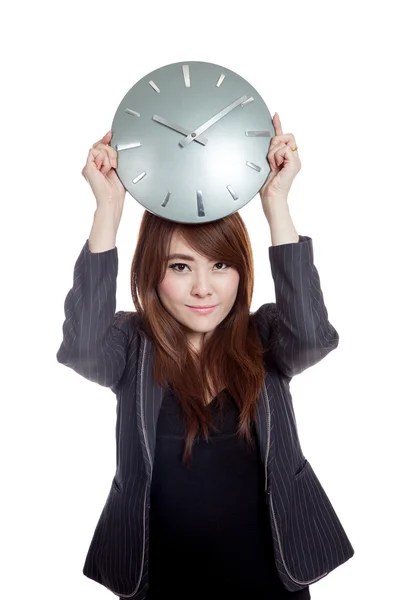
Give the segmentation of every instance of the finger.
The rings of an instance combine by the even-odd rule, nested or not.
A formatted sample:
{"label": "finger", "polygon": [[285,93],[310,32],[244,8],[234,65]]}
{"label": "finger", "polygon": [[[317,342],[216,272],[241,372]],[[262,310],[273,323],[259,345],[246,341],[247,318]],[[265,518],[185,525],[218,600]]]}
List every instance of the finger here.
{"label": "finger", "polygon": [[278,168],[284,163],[285,159],[287,160],[291,159],[289,158],[288,149],[290,153],[291,152],[285,144],[283,147],[277,148],[279,149],[275,152],[274,159],[276,166],[276,168]]}
{"label": "finger", "polygon": [[104,175],[105,175],[109,172],[112,167],[110,157],[107,151],[106,150],[102,150],[102,155],[101,157],[102,161],[102,165],[100,169],[100,172]]}
{"label": "finger", "polygon": [[283,135],[283,132],[281,122],[278,113],[275,113],[275,114],[273,118],[273,124],[275,129],[276,135]]}
{"label": "finger", "polygon": [[101,151],[97,150],[93,148],[90,148],[89,151],[87,161],[87,166],[89,167],[93,167],[99,170],[100,170],[101,166],[102,166]]}
{"label": "finger", "polygon": [[270,147],[276,145],[280,145],[282,142],[287,144],[291,147],[296,145],[296,143],[294,135],[290,133],[286,134],[284,134],[277,136],[273,137],[271,141]]}
{"label": "finger", "polygon": [[95,161],[95,157],[94,153],[97,151],[92,148],[90,148],[88,152],[88,154],[86,162],[81,172],[87,181],[87,175],[88,171],[93,169],[94,168],[98,168],[96,163]]}
{"label": "finger", "polygon": [[278,149],[275,153],[274,159],[277,166],[278,167],[284,164],[285,161],[293,164],[297,164],[297,170],[300,170],[301,166],[300,160],[297,152],[293,152],[287,145],[285,145]]}
{"label": "finger", "polygon": [[110,146],[108,146],[99,141],[94,144],[93,147],[94,148],[105,151],[109,155],[110,161],[113,167],[116,168],[117,166],[117,161],[118,155],[116,150]]}
{"label": "finger", "polygon": [[279,143],[281,144],[277,144],[269,151],[268,156],[267,155],[271,167],[273,170],[277,168],[276,154],[280,149],[287,148],[287,145],[284,143]]}
{"label": "finger", "polygon": [[105,175],[111,168],[110,158],[108,154],[104,149],[99,149],[93,148],[89,150],[93,157],[92,162],[95,167],[103,174]]}

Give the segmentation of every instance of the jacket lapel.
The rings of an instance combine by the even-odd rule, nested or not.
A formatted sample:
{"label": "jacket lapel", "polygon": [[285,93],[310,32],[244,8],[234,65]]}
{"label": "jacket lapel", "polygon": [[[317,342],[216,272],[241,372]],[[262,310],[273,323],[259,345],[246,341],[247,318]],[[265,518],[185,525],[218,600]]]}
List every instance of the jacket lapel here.
{"label": "jacket lapel", "polygon": [[138,427],[145,465],[148,479],[151,480],[153,466],[154,462],[156,438],[156,431],[157,421],[165,390],[163,387],[155,383],[153,377],[153,366],[154,345],[142,331],[138,331],[141,339],[139,354],[138,369],[136,387],[136,406],[138,422]]}

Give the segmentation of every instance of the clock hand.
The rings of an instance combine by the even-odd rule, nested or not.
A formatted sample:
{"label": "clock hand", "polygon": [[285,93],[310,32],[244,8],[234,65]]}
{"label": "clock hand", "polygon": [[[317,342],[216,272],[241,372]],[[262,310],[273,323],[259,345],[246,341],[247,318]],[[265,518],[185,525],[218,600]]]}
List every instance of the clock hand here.
{"label": "clock hand", "polygon": [[180,141],[179,144],[182,148],[186,146],[193,141],[196,140],[198,135],[202,133],[234,109],[241,104],[247,99],[246,94],[229,105],[200,126]]}
{"label": "clock hand", "polygon": [[[173,130],[185,135],[191,134],[191,130],[180,126],[162,117],[157,115],[153,115],[152,119],[157,122],[166,126]],[[199,143],[205,146],[209,140],[204,137],[197,137],[196,140]]]}

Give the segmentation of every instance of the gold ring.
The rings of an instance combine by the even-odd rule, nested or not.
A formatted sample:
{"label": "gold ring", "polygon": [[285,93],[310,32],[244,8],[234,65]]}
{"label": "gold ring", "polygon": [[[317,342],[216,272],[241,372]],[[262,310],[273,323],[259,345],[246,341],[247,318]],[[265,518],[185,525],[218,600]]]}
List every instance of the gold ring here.
{"label": "gold ring", "polygon": [[293,152],[297,150],[298,148],[298,146],[295,146],[290,149],[293,151]]}

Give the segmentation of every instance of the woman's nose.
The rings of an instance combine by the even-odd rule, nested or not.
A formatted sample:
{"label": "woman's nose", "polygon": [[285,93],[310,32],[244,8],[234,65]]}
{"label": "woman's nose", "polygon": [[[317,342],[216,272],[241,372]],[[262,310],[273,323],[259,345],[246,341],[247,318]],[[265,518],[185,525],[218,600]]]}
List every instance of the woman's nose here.
{"label": "woman's nose", "polygon": [[193,282],[192,291],[196,293],[208,293],[212,291],[211,284],[207,276],[205,275],[196,275]]}

